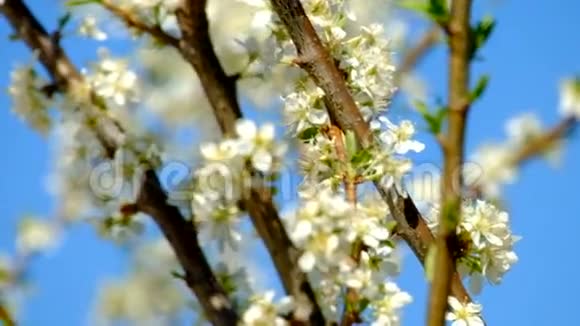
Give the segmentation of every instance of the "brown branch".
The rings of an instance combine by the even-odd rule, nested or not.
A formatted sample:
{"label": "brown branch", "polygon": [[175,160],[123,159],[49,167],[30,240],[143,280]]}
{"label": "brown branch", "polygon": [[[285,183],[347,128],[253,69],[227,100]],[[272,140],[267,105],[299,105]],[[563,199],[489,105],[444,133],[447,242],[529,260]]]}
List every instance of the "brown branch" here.
{"label": "brown branch", "polygon": [[[517,167],[523,165],[537,156],[543,154],[556,146],[561,141],[577,126],[578,120],[573,117],[568,117],[559,122],[559,123],[547,131],[528,140],[519,148],[513,150],[512,156],[508,158],[506,164],[511,167]],[[469,187],[467,191],[469,197],[480,197],[484,194],[480,183],[476,183]]]}
{"label": "brown branch", "polygon": [[158,41],[165,44],[170,45],[177,48],[180,40],[166,33],[159,25],[155,25],[151,26],[143,22],[129,11],[117,6],[109,0],[103,0],[99,3],[110,12],[122,21],[123,21],[128,28],[136,30],[140,33],[144,33],[149,35]]}
{"label": "brown branch", "polygon": [[[325,92],[327,109],[332,119],[343,131],[352,130],[364,148],[373,145],[374,141],[368,125],[357,108],[342,76],[329,53],[322,44],[301,5],[299,0],[271,0],[273,8],[287,29],[293,41],[298,53],[297,62]],[[393,189],[387,187],[379,182],[375,182],[375,186],[389,207],[391,213],[397,223],[397,233],[403,238],[423,264],[429,247],[433,241],[433,237],[424,220],[417,209],[410,196],[402,196]],[[463,301],[470,299],[457,273],[455,273],[452,289],[453,295]]]}
{"label": "brown branch", "polygon": [[403,77],[412,70],[423,60],[438,41],[440,36],[440,28],[437,26],[432,26],[413,47],[407,50],[395,73],[394,80],[394,84],[398,86],[401,82]]}
{"label": "brown branch", "polygon": [[[161,186],[158,178],[153,170],[148,169],[144,174],[137,202],[138,209],[152,217],[168,240],[185,272],[184,280],[200,301],[206,316],[214,325],[236,325],[238,318],[236,313],[224,290],[217,281],[199,245],[193,224],[186,220],[176,207],[167,204],[167,197]],[[59,89],[64,92],[69,90],[73,91],[83,84],[83,79],[62,48],[54,42],[46,31],[21,0],[6,0],[4,4],[0,6],[0,11],[9,21],[17,34],[32,50],[37,52],[40,60]],[[93,103],[81,107],[92,122],[94,132],[109,156],[113,155],[124,137],[124,132],[118,123],[97,108],[98,99],[92,94],[91,99]]]}
{"label": "brown branch", "polygon": [[16,324],[10,313],[6,307],[0,301],[0,321],[6,326],[15,326]]}
{"label": "brown branch", "polygon": [[541,154],[550,149],[566,136],[577,124],[578,120],[573,117],[570,117],[563,120],[551,129],[540,135],[531,139],[512,156],[510,164],[514,166],[521,165],[537,155]]}
{"label": "brown branch", "polygon": [[[235,78],[227,76],[215,53],[209,34],[209,25],[205,10],[206,1],[202,0],[188,1],[185,6],[177,11],[177,19],[183,36],[179,48],[182,55],[193,67],[201,81],[202,85],[212,107],[221,130],[225,137],[235,137],[235,123],[242,115],[237,99]],[[256,230],[273,260],[276,269],[286,292],[293,296],[298,303],[310,305],[311,310],[308,321],[313,325],[325,325],[324,317],[316,299],[314,291],[308,280],[307,275],[299,269],[298,260],[301,254],[291,241],[286,231],[276,208],[274,204],[271,191],[263,185],[263,179],[257,171],[250,169],[249,174],[259,180],[250,190],[242,204],[248,212]]]}
{"label": "brown branch", "polygon": [[[349,173],[347,153],[343,137],[343,133],[340,128],[334,125],[330,125],[325,131],[329,139],[333,142],[337,156],[342,166],[341,170],[345,192],[346,200],[356,208],[357,198],[357,186],[356,182],[357,176]],[[349,326],[353,324],[362,322],[360,315],[356,305],[359,299],[359,295],[357,290],[349,287],[346,292],[344,305],[340,325],[343,326]],[[351,257],[355,264],[359,264],[361,253],[363,249],[361,241],[357,239],[352,245],[351,250]]]}
{"label": "brown branch", "polygon": [[440,224],[436,241],[436,254],[434,266],[434,278],[432,282],[429,299],[428,318],[428,325],[435,326],[444,325],[453,276],[456,270],[453,254],[457,225],[460,219],[461,209],[461,190],[463,183],[461,169],[464,157],[464,148],[466,121],[469,105],[468,95],[469,91],[470,37],[470,27],[469,23],[471,7],[471,0],[452,1],[450,19],[447,31],[449,39],[450,54],[449,61],[449,125],[443,149],[444,157],[444,167],[441,188],[441,211]]}

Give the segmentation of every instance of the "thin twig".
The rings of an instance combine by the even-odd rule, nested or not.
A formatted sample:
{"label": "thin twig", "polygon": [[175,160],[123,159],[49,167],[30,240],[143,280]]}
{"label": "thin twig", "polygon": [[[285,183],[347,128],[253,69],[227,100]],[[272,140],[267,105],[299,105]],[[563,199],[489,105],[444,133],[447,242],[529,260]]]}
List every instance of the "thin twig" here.
{"label": "thin twig", "polygon": [[180,40],[168,34],[158,25],[149,25],[143,22],[130,11],[119,7],[109,0],[101,0],[100,4],[123,22],[128,28],[133,29],[141,33],[145,33],[151,36],[158,41],[177,48]]}
{"label": "thin twig", "polygon": [[461,192],[463,181],[461,169],[464,157],[464,148],[466,121],[469,105],[468,94],[469,88],[470,40],[470,27],[469,23],[471,7],[471,0],[452,1],[451,14],[447,31],[449,40],[450,53],[449,62],[449,125],[443,149],[444,157],[444,168],[441,187],[441,211],[440,224],[436,241],[436,249],[433,278],[430,292],[427,321],[429,326],[439,326],[444,325],[453,276],[456,270],[455,261],[452,255],[453,246],[455,242],[457,225],[460,219],[461,209]]}
{"label": "thin twig", "polygon": [[[341,129],[334,125],[331,125],[326,132],[328,136],[333,142],[337,156],[342,165],[342,171],[341,169],[346,200],[356,208],[357,198],[357,185],[356,180],[358,176],[352,175],[349,170],[347,153]],[[343,326],[349,326],[353,324],[362,322],[356,304],[360,298],[357,290],[349,287],[346,292],[344,305],[340,325]],[[362,250],[363,250],[361,241],[357,239],[352,245],[351,250],[351,257],[354,263],[358,265]]]}
{"label": "thin twig", "polygon": [[[144,173],[136,205],[139,210],[151,216],[158,225],[172,247],[179,261],[185,272],[184,280],[197,297],[204,310],[206,317],[215,325],[221,325],[228,326],[237,324],[238,318],[232,304],[227,297],[225,291],[217,281],[198,243],[196,231],[192,223],[186,220],[176,207],[168,204],[166,195],[161,186],[158,178],[153,170],[149,169]],[[30,48],[38,53],[39,59],[61,92],[72,91],[82,86],[84,82],[79,72],[61,47],[53,41],[44,28],[21,0],[6,0],[4,4],[0,6],[0,11],[9,21],[17,34]],[[109,157],[113,156],[125,137],[124,131],[118,123],[97,107],[98,99],[93,93],[89,100],[94,100],[81,108],[92,121],[93,131],[101,144],[106,150]]]}
{"label": "thin twig", "polygon": [[[212,107],[221,130],[225,137],[235,137],[235,125],[237,120],[243,117],[237,99],[235,78],[227,76],[215,53],[209,34],[209,25],[205,10],[206,0],[197,1],[188,1],[184,8],[177,11],[177,18],[183,37],[180,43],[180,51],[185,59],[191,64],[199,77],[202,85]],[[286,291],[301,305],[309,305],[311,312],[307,317],[311,325],[325,325],[324,317],[316,299],[314,291],[308,280],[307,275],[299,269],[298,260],[301,253],[293,244],[286,231],[276,208],[274,204],[271,191],[263,185],[263,179],[257,171],[250,169],[249,174],[259,180],[250,190],[242,204],[248,212],[256,230],[263,241],[272,259]],[[302,320],[305,316],[293,316]]]}
{"label": "thin twig", "polygon": [[411,71],[427,56],[439,39],[440,35],[440,30],[439,26],[432,26],[420,39],[415,45],[406,51],[401,62],[398,66],[394,78],[394,84],[399,86],[404,76]]}
{"label": "thin twig", "polygon": [[[556,125],[547,131],[528,140],[519,148],[515,149],[505,164],[510,167],[516,167],[521,166],[537,156],[545,153],[551,149],[557,146],[557,144],[567,137],[569,133],[575,129],[578,123],[577,119],[573,117],[569,117],[562,120]],[[483,193],[483,190],[480,183],[476,183],[469,187],[467,191],[470,197],[481,197]]]}
{"label": "thin twig", "polygon": [[[357,108],[344,80],[333,59],[320,41],[299,0],[271,0],[274,9],[288,31],[298,52],[298,57],[296,61],[324,91],[326,95],[325,102],[331,118],[343,131],[352,130],[363,147],[373,146],[374,141],[368,125]],[[407,243],[420,261],[424,264],[428,249],[433,240],[433,236],[412,200],[410,196],[402,196],[392,189],[379,182],[375,182],[375,186],[389,207],[391,213],[397,223],[397,232]],[[463,300],[469,300],[469,296],[462,284],[459,276],[455,273],[452,289],[453,295]]]}
{"label": "thin twig", "polygon": [[521,165],[537,155],[544,153],[555,145],[564,138],[572,130],[576,127],[578,120],[572,116],[564,119],[551,129],[544,133],[531,139],[514,154],[510,163],[513,166]]}

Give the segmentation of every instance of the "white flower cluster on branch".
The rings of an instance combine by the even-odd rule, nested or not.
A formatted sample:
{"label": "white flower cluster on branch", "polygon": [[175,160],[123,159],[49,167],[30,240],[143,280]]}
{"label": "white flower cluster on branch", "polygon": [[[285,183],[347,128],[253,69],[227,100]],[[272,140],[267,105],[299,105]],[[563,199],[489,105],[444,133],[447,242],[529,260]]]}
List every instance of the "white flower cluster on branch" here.
{"label": "white flower cluster on branch", "polygon": [[11,72],[11,86],[7,89],[13,100],[13,104],[12,111],[29,124],[33,128],[43,134],[48,134],[52,124],[48,113],[48,109],[50,102],[45,93],[41,92],[43,87],[48,86],[48,82],[38,75],[31,64],[18,67]]}
{"label": "white flower cluster on branch", "polygon": [[122,60],[111,58],[105,49],[100,49],[101,60],[94,65],[92,74],[87,75],[87,81],[96,94],[108,100],[111,100],[114,105],[121,106],[125,106],[128,102],[133,102],[137,100],[137,75],[132,71],[128,69],[128,63]]}
{"label": "white flower cluster on branch", "polygon": [[[462,207],[461,218],[457,231],[458,245],[459,251],[457,255],[459,270],[462,275],[470,278],[470,285],[473,292],[477,294],[481,291],[484,279],[495,285],[499,284],[504,276],[518,260],[513,247],[520,237],[512,234],[509,223],[509,215],[492,204],[481,200],[465,201]],[[437,227],[440,214],[438,209],[434,208],[429,216],[432,222],[429,226],[433,229]]]}
{"label": "white flower cluster on branch", "polygon": [[[416,127],[410,120],[396,121],[386,113],[396,91],[391,43],[386,39],[383,25],[360,21],[352,8],[363,1],[333,0],[301,0],[316,32],[334,60],[373,138],[372,145],[362,149],[351,130],[340,130],[326,108],[330,97],[303,71],[296,68],[310,63],[298,55],[287,31],[266,0],[231,0],[252,11],[252,17],[225,21],[221,8],[228,6],[228,1],[209,1],[207,9],[212,45],[226,69],[238,72],[241,80],[254,78],[282,91],[283,116],[290,134],[298,144],[301,181],[295,210],[285,222],[292,242],[288,244],[296,254],[290,261],[308,275],[316,300],[328,321],[339,321],[354,310],[360,322],[378,326],[395,326],[401,324],[401,311],[413,298],[393,281],[399,270],[396,227],[386,203],[366,191],[365,185],[375,182],[403,193],[402,179],[414,166],[408,154],[424,150],[424,144],[415,139]],[[98,230],[108,238],[125,238],[143,231],[142,215],[138,212],[134,189],[124,187],[142,172],[143,167],[158,168],[160,160],[155,132],[144,132],[142,116],[130,110],[140,104],[169,128],[188,126],[195,115],[205,115],[206,97],[200,83],[192,82],[190,68],[155,48],[142,56],[150,75],[142,79],[131,68],[128,60],[113,57],[105,50],[99,50],[100,59],[84,70],[62,99],[61,122],[55,129],[58,161],[50,181],[52,193],[61,199],[58,215],[68,221],[80,217],[98,221]],[[276,190],[272,184],[282,170],[287,146],[275,138],[275,125],[242,119],[236,122],[235,134],[221,141],[201,144],[201,165],[192,176],[187,201],[192,214],[193,232],[217,243],[219,250],[232,249],[236,252],[241,241],[246,240],[242,223],[248,198],[258,182],[261,191]],[[165,241],[138,252],[134,270],[122,281],[110,282],[101,290],[99,309],[108,319],[160,323],[159,315],[176,316],[187,304],[181,290],[171,283],[166,266],[179,268]],[[465,201],[457,231],[457,260],[461,276],[470,278],[473,291],[480,292],[484,278],[496,285],[518,260],[513,247],[518,238],[511,233],[508,214],[484,200]],[[276,302],[273,291],[253,295],[245,269],[229,272],[223,263],[208,270],[222,286],[227,297],[218,295],[206,301],[215,306],[231,303],[243,326],[290,325],[290,318],[309,317],[312,304],[302,308],[300,298],[286,297]],[[509,145],[484,147],[475,158],[486,169],[477,181],[477,190],[485,196],[497,195],[499,184],[513,180],[518,171],[513,159],[514,150],[540,134],[542,128],[534,116],[524,116],[508,124]],[[168,36],[167,44],[179,43],[174,14],[184,0],[103,0],[98,1],[125,22],[133,36],[149,33]],[[14,111],[36,129],[44,133],[51,131],[51,119],[46,110],[52,102],[50,86],[29,66],[14,70],[9,91],[14,98]],[[20,250],[33,253],[51,245],[54,237],[47,226],[37,222],[26,224],[18,245]],[[456,326],[483,325],[480,305],[450,297],[448,319]],[[99,114],[110,116],[125,129],[112,147],[89,131],[98,128]],[[566,82],[562,88],[562,114],[578,117],[578,83]],[[110,36],[100,28],[97,16],[85,16],[76,32],[102,42]],[[89,187],[94,180],[115,186],[101,193]],[[107,162],[114,175],[105,173],[92,177]],[[438,224],[439,212],[434,208],[432,228]],[[3,274],[10,268],[0,263],[0,290]],[[99,107],[95,111],[78,109],[86,105]],[[244,51],[245,65],[240,63],[240,48]],[[150,34],[158,44],[164,39]],[[231,41],[231,32],[236,31],[235,42]]]}
{"label": "white flower cluster on branch", "polygon": [[[508,137],[504,142],[484,144],[478,148],[472,156],[472,161],[467,164],[464,169],[465,178],[465,182],[469,187],[479,190],[477,191],[487,198],[497,198],[501,193],[501,185],[513,183],[516,179],[519,171],[519,161],[518,154],[526,145],[542,136],[545,131],[538,117],[532,113],[525,113],[512,118],[505,124],[505,130]],[[558,142],[555,142],[552,146],[548,148],[541,154],[545,155],[548,159],[557,159],[559,152]]]}
{"label": "white flower cluster on branch", "polygon": [[[342,296],[345,289],[357,291],[361,300],[369,302],[362,310],[369,308],[376,325],[398,325],[400,308],[411,301],[411,297],[401,290],[389,279],[397,270],[393,252],[388,211],[384,203],[365,199],[360,202],[352,198],[352,187],[366,182],[377,181],[400,187],[402,176],[410,170],[412,164],[404,155],[411,151],[420,152],[425,146],[412,138],[416,130],[410,121],[403,121],[399,124],[392,123],[384,114],[395,90],[393,83],[394,66],[391,61],[389,44],[384,37],[381,24],[359,25],[346,0],[313,0],[302,2],[317,32],[335,59],[366,122],[371,123],[373,135],[379,145],[368,149],[360,149],[352,133],[344,133],[334,126],[327,111],[324,92],[303,72],[296,73],[290,90],[283,98],[285,119],[289,127],[289,131],[298,141],[301,154],[299,163],[304,179],[298,192],[301,200],[295,213],[290,217],[289,225],[292,241],[304,251],[299,260],[300,269],[310,273],[327,317],[335,320],[340,318],[340,306],[349,304]],[[276,16],[270,10],[268,1],[249,1],[243,1],[257,8],[254,21],[254,34],[249,36],[244,44],[250,55],[252,69],[265,78],[276,63],[289,65],[300,64],[289,36]]]}
{"label": "white flower cluster on branch", "polygon": [[248,308],[243,314],[241,324],[245,326],[260,326],[264,325],[281,326],[291,325],[290,323],[282,317],[284,314],[288,314],[293,308],[293,300],[289,297],[282,298],[278,303],[273,302],[274,296],[274,291],[268,291],[263,294],[255,295],[249,300],[250,304]]}
{"label": "white flower cluster on branch", "polygon": [[275,129],[273,124],[267,123],[259,127],[251,120],[239,120],[236,125],[236,138],[223,140],[218,143],[208,143],[202,144],[200,150],[205,162],[194,174],[194,187],[191,204],[196,220],[202,227],[202,231],[209,231],[209,238],[217,240],[221,249],[227,244],[234,249],[242,237],[237,226],[243,213],[239,207],[239,202],[247,193],[252,185],[253,177],[246,168],[250,167],[255,171],[266,176],[275,176],[281,166],[286,149],[286,145],[275,140]]}

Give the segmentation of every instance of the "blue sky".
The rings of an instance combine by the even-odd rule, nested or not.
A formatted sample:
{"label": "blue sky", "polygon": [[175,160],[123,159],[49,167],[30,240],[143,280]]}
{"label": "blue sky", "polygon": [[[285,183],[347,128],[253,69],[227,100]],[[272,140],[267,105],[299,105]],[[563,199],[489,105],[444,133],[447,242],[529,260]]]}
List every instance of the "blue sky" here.
{"label": "blue sky", "polygon": [[[577,187],[580,177],[577,167],[580,162],[580,133],[566,143],[561,165],[555,169],[543,160],[532,161],[522,169],[517,183],[506,187],[505,192],[514,232],[524,237],[515,247],[520,259],[500,287],[487,287],[478,299],[484,306],[484,314],[489,325],[580,325],[580,318],[576,313],[580,284],[577,280],[578,265],[574,246],[580,226],[580,199]],[[492,77],[487,93],[473,108],[469,117],[468,138],[468,152],[487,140],[503,140],[505,120],[522,112],[534,111],[547,126],[558,122],[558,84],[563,77],[580,73],[580,43],[578,39],[580,2],[571,0],[549,2],[537,0],[523,1],[492,0],[476,4],[476,16],[491,12],[498,22],[497,29],[482,53],[483,60],[475,64],[473,78],[488,72]],[[118,274],[124,270],[123,254],[112,245],[99,239],[90,225],[78,225],[68,232],[59,251],[35,260],[30,273],[35,285],[34,292],[24,308],[21,325],[57,324],[66,325],[86,325],[97,282],[101,278]],[[44,179],[50,168],[50,143],[28,128],[10,112],[10,101],[3,90],[0,94],[0,146],[4,154],[0,160],[0,213],[2,220],[0,231],[0,251],[12,250],[18,217],[28,213],[44,215],[52,211],[54,204],[45,191]],[[417,262],[412,256],[405,260],[400,285],[415,296],[415,301],[405,312],[404,325],[420,325],[423,321],[427,287]],[[431,84],[433,97],[446,93],[446,51],[440,47],[418,68]],[[8,41],[6,37],[0,37],[0,85],[8,85],[10,71],[16,61],[27,61],[31,56],[21,44]],[[49,26],[54,26],[57,8],[44,1],[28,1],[38,6],[34,9]],[[432,140],[424,137],[428,149],[416,158],[418,162],[436,162],[440,155]],[[67,42],[66,46],[78,62],[84,62],[94,54],[75,42]],[[9,35],[9,30],[5,21],[0,18],[0,35]],[[115,50],[126,50],[122,44],[115,44]]]}

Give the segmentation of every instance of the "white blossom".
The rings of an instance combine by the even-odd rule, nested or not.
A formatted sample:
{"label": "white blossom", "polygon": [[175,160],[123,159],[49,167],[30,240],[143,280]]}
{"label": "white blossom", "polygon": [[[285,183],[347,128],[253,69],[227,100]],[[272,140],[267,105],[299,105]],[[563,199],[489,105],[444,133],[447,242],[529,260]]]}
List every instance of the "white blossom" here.
{"label": "white blossom", "polygon": [[560,112],[565,116],[571,116],[580,119],[580,78],[569,78],[562,81],[560,88]]}
{"label": "white blossom", "polygon": [[182,291],[177,287],[175,282],[169,277],[167,277],[167,272],[163,273],[154,272],[149,270],[139,270],[133,272],[125,278],[117,280],[108,281],[100,286],[97,301],[98,318],[104,319],[108,321],[130,321],[137,324],[165,324],[169,321],[163,316],[172,316],[184,309],[187,303]]}
{"label": "white blossom", "polygon": [[395,283],[387,282],[379,286],[382,297],[379,299],[370,303],[373,308],[373,315],[376,319],[370,324],[373,326],[395,326],[400,324],[399,310],[404,306],[412,302],[412,297],[406,292],[401,291]]}
{"label": "white blossom", "polygon": [[269,2],[262,0],[237,0],[248,5],[252,7],[255,11],[250,25],[254,32],[261,33],[261,34],[266,33],[269,29],[273,19],[273,13],[269,6]]}
{"label": "white blossom", "polygon": [[[395,153],[400,154],[405,154],[410,151],[420,152],[425,148],[424,144],[412,139],[415,132],[415,128],[411,122],[407,120],[403,120],[399,126],[395,125],[385,117],[382,116],[377,119],[387,127],[383,130],[379,132],[379,138],[385,146],[394,146]],[[376,123],[372,124],[373,129],[379,129],[381,126]]]}
{"label": "white blossom", "polygon": [[[485,278],[492,284],[499,284],[504,276],[519,259],[513,250],[514,243],[520,238],[513,235],[509,225],[509,215],[491,204],[481,200],[475,201],[465,201],[462,206],[461,219],[457,229],[458,238],[467,243],[464,247],[464,251],[458,261],[460,273],[465,277],[469,277],[471,290],[478,294],[481,290]],[[429,215],[430,220],[429,227],[435,229],[438,224],[439,212],[436,204]]]}
{"label": "white blossom", "polygon": [[497,246],[503,246],[503,239],[509,236],[508,215],[506,212],[500,211],[495,207],[481,200],[477,200],[473,206],[464,207],[462,213],[465,214],[463,219],[462,226],[471,234],[471,238],[476,247],[481,248],[486,246],[486,244]]}
{"label": "white blossom", "polygon": [[208,196],[205,196],[201,193],[194,193],[192,203],[192,210],[194,214],[196,222],[200,224],[204,232],[208,232],[203,236],[208,239],[217,240],[220,250],[223,251],[226,244],[230,247],[236,249],[242,238],[242,233],[237,229],[240,222],[241,214],[235,202],[225,201],[220,198],[212,199]]}
{"label": "white blossom", "polygon": [[274,291],[269,291],[260,295],[256,295],[250,299],[250,307],[242,314],[242,325],[247,326],[264,326],[268,325],[277,326],[284,326],[289,324],[285,319],[280,316],[280,314],[289,312],[292,306],[292,299],[288,297],[284,298],[278,303],[273,303],[274,295]]}
{"label": "white blossom", "polygon": [[500,185],[507,183],[511,183],[516,179],[517,171],[516,167],[512,163],[512,159],[514,151],[511,146],[496,144],[482,145],[472,157],[474,164],[469,164],[464,167],[465,179],[465,183],[473,187],[478,187],[485,195],[494,197],[500,195]]}
{"label": "white blossom", "polygon": [[108,38],[107,34],[98,27],[96,17],[91,15],[86,15],[88,16],[84,16],[78,31],[80,35],[92,38],[99,41],[103,41]]}
{"label": "white blossom", "polygon": [[31,254],[41,252],[51,248],[56,244],[57,238],[57,231],[54,225],[47,221],[35,218],[27,218],[20,221],[18,232],[17,247],[20,252],[24,254]]}
{"label": "white blossom", "polygon": [[526,113],[510,119],[506,124],[506,132],[508,136],[508,140],[511,144],[518,145],[523,145],[528,141],[541,134],[542,130],[541,123],[539,119],[535,114],[531,113]]}
{"label": "white blossom", "polygon": [[274,125],[270,124],[265,124],[258,129],[255,123],[250,120],[239,120],[236,125],[236,130],[238,137],[238,149],[241,155],[245,155],[249,156],[253,167],[262,172],[271,172],[279,163],[280,158],[284,155],[287,147],[282,144],[275,143],[275,132]]}
{"label": "white blossom", "polygon": [[328,115],[323,105],[324,92],[320,88],[316,87],[311,92],[294,92],[287,95],[284,99],[285,108],[284,112],[286,120],[289,126],[291,134],[299,134],[310,127],[319,128],[328,123],[329,119]]}
{"label": "white blossom", "polygon": [[48,111],[49,101],[45,94],[40,90],[45,86],[49,84],[39,76],[31,65],[27,65],[18,67],[11,72],[11,84],[8,91],[13,101],[12,111],[29,124],[30,126],[43,134],[47,134],[51,127],[51,120]]}
{"label": "white blossom", "polygon": [[451,307],[451,311],[447,313],[446,319],[450,321],[452,326],[483,326],[485,325],[481,317],[481,305],[469,302],[467,303],[462,303],[454,297],[449,297],[448,300],[449,306]]}
{"label": "white blossom", "polygon": [[87,76],[89,82],[96,94],[106,99],[111,99],[117,106],[124,106],[129,102],[137,100],[137,76],[133,71],[129,70],[128,63],[123,60],[111,58],[106,50],[100,50],[101,60],[95,64],[93,74]]}
{"label": "white blossom", "polygon": [[227,161],[235,157],[238,153],[237,142],[232,140],[226,140],[218,144],[212,143],[205,143],[200,146],[200,150],[202,155],[205,160],[218,162],[223,161]]}

